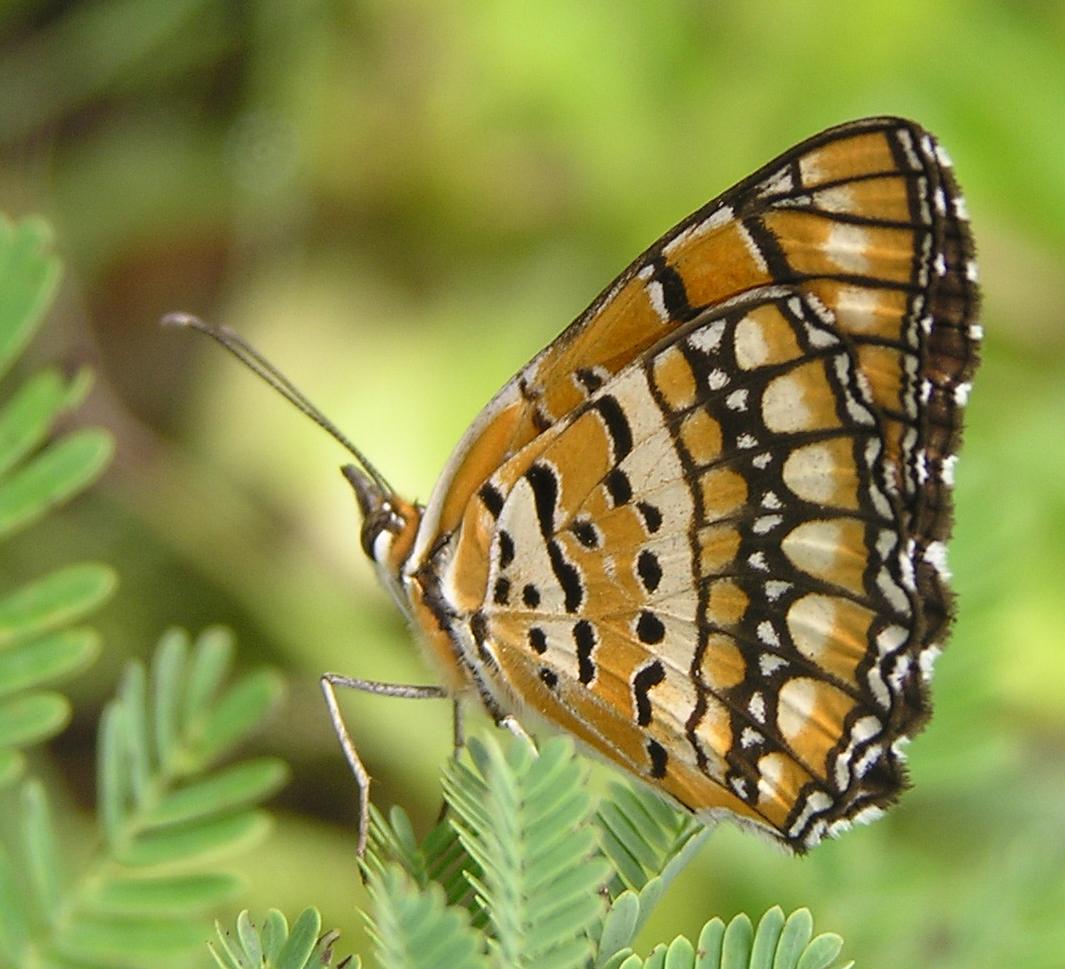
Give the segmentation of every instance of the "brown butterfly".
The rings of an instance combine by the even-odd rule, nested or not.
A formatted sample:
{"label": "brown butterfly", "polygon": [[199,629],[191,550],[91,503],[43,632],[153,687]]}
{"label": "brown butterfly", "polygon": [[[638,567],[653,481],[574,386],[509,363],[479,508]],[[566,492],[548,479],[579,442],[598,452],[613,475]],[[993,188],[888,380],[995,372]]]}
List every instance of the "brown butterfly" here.
{"label": "brown butterfly", "polygon": [[978,346],[976,269],[967,215],[945,152],[921,126],[895,118],[869,118],[827,130],[791,149],[677,225],[627,268],[572,325],[504,385],[463,436],[425,505],[406,501],[286,378],[230,331],[182,315],[170,318],[213,335],[349,448],[359,464],[345,467],[363,516],[362,545],[440,669],[444,686],[414,687],[327,674],[322,681],[335,726],[360,786],[360,851],[365,844],[369,777],[340,718],[333,687],[346,686],[394,696],[478,698],[493,717],[515,729],[528,711],[566,731],[704,820],[729,817],[769,833],[799,853],[855,821],[868,821],[894,800],[904,783],[902,747],[929,717],[928,680],[952,616],[945,561],[955,457]]}

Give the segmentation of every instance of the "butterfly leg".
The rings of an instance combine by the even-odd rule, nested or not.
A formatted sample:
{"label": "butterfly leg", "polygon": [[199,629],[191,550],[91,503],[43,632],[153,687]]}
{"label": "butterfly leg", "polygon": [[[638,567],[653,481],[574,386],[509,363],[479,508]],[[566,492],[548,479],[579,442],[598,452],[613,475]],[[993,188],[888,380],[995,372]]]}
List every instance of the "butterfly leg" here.
{"label": "butterfly leg", "polygon": [[[465,745],[466,740],[464,726],[464,709],[462,705],[462,701],[457,698],[453,698],[453,743],[452,760],[457,760]],[[447,800],[443,798],[437,817],[438,824],[444,820],[447,815],[449,806]]]}
{"label": "butterfly leg", "polygon": [[497,726],[506,730],[514,736],[522,740],[527,743],[533,752],[534,756],[538,756],[538,749],[533,739],[527,732],[514,715],[508,714],[497,720]]}
{"label": "butterfly leg", "polygon": [[[334,730],[355,779],[357,788],[357,854],[361,859],[366,849],[369,827],[369,793],[371,777],[360,757],[342,716],[336,696],[336,688],[351,689],[376,695],[410,699],[445,699],[450,695],[442,687],[390,683],[356,678],[334,673],[325,673],[321,678],[320,682]],[[462,738],[461,722],[457,722],[455,730],[456,744]],[[456,715],[458,715],[458,705],[456,700]]]}

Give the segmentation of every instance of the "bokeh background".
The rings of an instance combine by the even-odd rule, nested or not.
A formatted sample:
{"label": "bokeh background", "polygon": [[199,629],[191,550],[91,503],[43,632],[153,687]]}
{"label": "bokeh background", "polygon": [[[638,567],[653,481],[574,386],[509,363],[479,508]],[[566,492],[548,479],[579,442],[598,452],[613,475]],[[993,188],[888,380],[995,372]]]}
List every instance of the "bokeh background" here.
{"label": "bokeh background", "polygon": [[[914,788],[889,817],[797,860],[732,829],[721,829],[662,907],[646,939],[693,933],[709,915],[809,904],[820,927],[841,932],[860,967],[1058,967],[1065,963],[1065,650],[1062,637],[1065,567],[1065,5],[1053,1],[905,0],[888,4],[559,0],[322,0],[228,3],[193,0],[10,1],[0,9],[0,208],[15,216],[41,212],[53,221],[67,267],[58,309],[33,354],[95,365],[99,383],[81,419],[110,426],[119,440],[117,462],[99,487],[4,552],[2,572],[29,576],[69,557],[106,559],[119,569],[123,586],[102,617],[106,656],[76,686],[78,719],[50,753],[88,811],[95,718],[127,656],[144,656],[164,626],[227,623],[238,632],[243,663],[280,666],[292,683],[287,708],[259,743],[294,765],[270,844],[242,864],[253,884],[243,904],[295,911],[312,902],[359,947],[351,785],[318,696],[317,675],[328,668],[381,679],[431,682],[408,632],[362,558],[353,496],[336,471],[340,449],[205,340],[154,325],[163,312],[187,309],[237,328],[284,368],[407,494],[424,498],[465,426],[507,377],[561,329],[637,253],[674,222],[793,142],[843,119],[886,112],[914,117],[939,135],[954,158],[976,229],[984,287],[985,359],[969,409],[952,557],[961,610],[951,646],[937,666],[935,719],[910,750]],[[436,770],[448,751],[448,705],[353,697],[347,709],[382,803],[402,802],[424,831],[437,807]]]}

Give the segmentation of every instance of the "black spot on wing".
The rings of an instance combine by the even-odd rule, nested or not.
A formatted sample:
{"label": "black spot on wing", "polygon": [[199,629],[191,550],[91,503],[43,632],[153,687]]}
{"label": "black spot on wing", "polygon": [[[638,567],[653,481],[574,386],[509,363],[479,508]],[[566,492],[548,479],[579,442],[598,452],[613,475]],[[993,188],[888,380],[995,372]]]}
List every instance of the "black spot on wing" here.
{"label": "black spot on wing", "polygon": [[668,761],[668,756],[667,752],[663,746],[652,738],[647,741],[646,749],[651,763],[651,776],[655,779],[665,777]]}
{"label": "black spot on wing", "polygon": [[662,577],[662,571],[660,563],[654,552],[645,549],[639,553],[637,561],[637,572],[646,592],[653,593],[658,587]]}
{"label": "black spot on wing", "polygon": [[534,584],[527,584],[523,586],[522,595],[522,600],[525,606],[530,609],[534,609],[539,606],[541,599],[539,591]]}
{"label": "black spot on wing", "polygon": [[525,477],[528,481],[533,492],[535,507],[542,535],[546,538],[554,533],[555,512],[558,499],[558,480],[554,471],[546,465],[538,462],[531,465],[525,473]]}
{"label": "black spot on wing", "polygon": [[646,726],[650,724],[652,717],[652,713],[649,694],[651,689],[662,682],[665,677],[664,669],[660,661],[654,660],[637,671],[633,678],[632,686],[633,696],[637,712],[637,723],[641,726]]}
{"label": "black spot on wing", "polygon": [[529,629],[528,636],[528,640],[531,648],[537,653],[543,655],[547,649],[547,638],[543,629],[534,626]]}
{"label": "black spot on wing", "polygon": [[559,542],[551,538],[547,543],[548,556],[553,572],[563,591],[565,608],[567,612],[572,613],[577,611],[583,603],[584,597],[584,590],[579,569],[571,562],[566,559]]}
{"label": "black spot on wing", "polygon": [[636,506],[642,517],[649,533],[653,534],[657,532],[661,526],[662,522],[662,514],[658,507],[645,501],[639,501]]}
{"label": "black spot on wing", "polygon": [[684,320],[691,314],[691,307],[687,298],[685,287],[681,275],[660,256],[653,261],[655,280],[662,286],[663,302],[668,313],[674,320]]}
{"label": "black spot on wing", "polygon": [[579,681],[586,686],[595,679],[596,668],[592,655],[596,642],[595,629],[588,620],[580,620],[573,626],[573,635],[577,652],[579,676]]}
{"label": "black spot on wing", "polygon": [[501,530],[498,534],[499,552],[499,565],[501,569],[506,569],[514,561],[515,549],[512,538],[506,530]]}
{"label": "black spot on wing", "polygon": [[592,405],[602,418],[611,440],[612,456],[614,465],[619,463],[631,452],[633,444],[631,429],[624,412],[616,398],[608,394],[601,397]]}
{"label": "black spot on wing", "polygon": [[481,488],[478,493],[482,501],[486,508],[494,518],[498,518],[499,513],[502,509],[504,501],[503,496],[499,490],[488,481]]}
{"label": "black spot on wing", "polygon": [[600,544],[600,537],[599,532],[595,525],[588,519],[576,519],[571,526],[571,531],[578,540],[585,548],[594,549],[598,548]]}
{"label": "black spot on wing", "polygon": [[575,372],[575,376],[579,383],[586,389],[589,394],[593,393],[601,387],[603,383],[602,377],[593,370],[586,368],[578,368]]}
{"label": "black spot on wing", "polygon": [[636,633],[641,642],[650,645],[654,645],[664,640],[665,630],[662,621],[652,612],[644,609],[638,618],[636,626]]}
{"label": "black spot on wing", "polygon": [[605,478],[605,485],[614,507],[618,507],[627,503],[632,497],[632,490],[630,481],[627,475],[618,468],[613,468]]}

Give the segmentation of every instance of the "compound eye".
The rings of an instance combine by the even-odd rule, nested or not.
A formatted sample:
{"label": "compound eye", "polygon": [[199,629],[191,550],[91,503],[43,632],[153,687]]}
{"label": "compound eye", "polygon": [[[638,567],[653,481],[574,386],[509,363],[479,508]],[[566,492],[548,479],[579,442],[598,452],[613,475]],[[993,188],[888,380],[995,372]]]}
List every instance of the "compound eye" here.
{"label": "compound eye", "polygon": [[361,533],[361,542],[364,551],[371,560],[377,561],[375,549],[378,538],[383,531],[394,532],[391,523],[392,514],[381,509],[370,515],[364,522]]}

